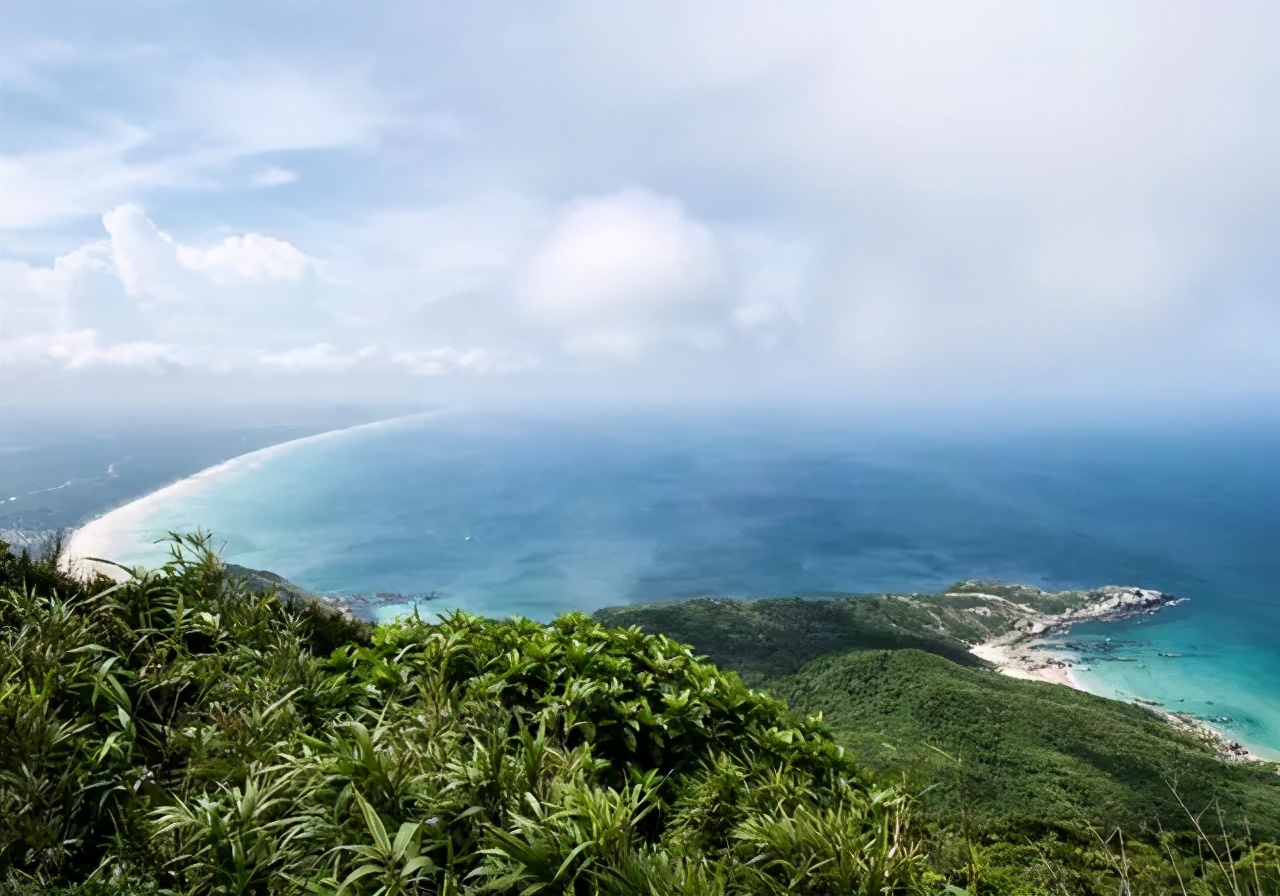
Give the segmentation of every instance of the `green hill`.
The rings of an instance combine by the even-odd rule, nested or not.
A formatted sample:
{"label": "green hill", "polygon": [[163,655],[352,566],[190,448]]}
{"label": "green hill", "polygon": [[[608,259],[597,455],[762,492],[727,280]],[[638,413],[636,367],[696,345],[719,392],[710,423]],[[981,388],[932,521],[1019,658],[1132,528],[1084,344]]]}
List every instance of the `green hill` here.
{"label": "green hill", "polygon": [[[1111,587],[1087,591],[1045,592],[1032,587],[981,581],[965,581],[940,594],[889,594],[837,595],[816,599],[789,598],[746,601],[712,598],[607,608],[594,614],[599,621],[612,625],[637,625],[695,645],[714,663],[738,671],[748,683],[794,672],[809,661],[834,652],[875,649],[919,649],[971,668],[987,665],[968,651],[970,646],[1002,635],[1019,634],[1055,617],[1093,614],[1122,600],[1131,600],[1131,590]],[[1152,591],[1157,602],[1171,599]]]}
{"label": "green hill", "polygon": [[[998,633],[1041,609],[986,592],[811,604],[787,600],[743,606],[711,602],[606,611],[599,622],[571,613],[548,625],[454,614],[438,622],[362,623],[263,573],[227,568],[196,538],[187,538],[166,567],[117,583],[69,579],[50,562],[0,548],[0,894],[86,896],[161,894],[571,896],[833,896],[913,894],[1262,896],[1280,891],[1275,775],[1222,761],[1138,709],[1051,687],[1005,680],[971,663],[949,626],[968,625]],[[791,700],[791,707],[659,632],[613,624],[638,613],[650,630],[677,620],[683,637]],[[1193,805],[1216,798],[1222,809],[1197,830],[1159,790],[1165,779],[1185,775],[1178,788]]]}
{"label": "green hill", "polygon": [[1088,885],[1069,871],[1091,847],[1120,834],[1149,849],[1195,851],[1204,831],[1224,831],[1275,847],[1280,841],[1280,776],[1273,764],[1225,762],[1215,751],[1148,710],[1055,685],[1000,676],[966,650],[970,642],[1007,632],[1024,614],[973,616],[967,612],[993,597],[1013,601],[1037,613],[1058,614],[1105,592],[1069,592],[1059,595],[990,583],[963,583],[940,595],[864,595],[815,600],[775,599],[746,602],[716,599],[611,608],[595,614],[600,621],[670,635],[805,714],[818,714],[862,765],[918,794],[922,820],[936,832],[934,847],[942,854],[959,851],[957,836],[977,842],[997,878],[1026,865],[1046,875],[1034,892],[1084,892]]}
{"label": "green hill", "polygon": [[861,762],[892,772],[909,766],[919,778],[953,778],[953,784],[932,790],[923,801],[936,816],[953,817],[965,811],[984,830],[1069,836],[1086,823],[1100,829],[1191,831],[1193,827],[1177,798],[1198,809],[1218,803],[1232,826],[1241,828],[1247,819],[1257,837],[1280,842],[1280,779],[1271,769],[1222,761],[1214,752],[1145,709],[1047,683],[1019,680],[980,670],[966,669],[918,650],[857,652],[826,656],[768,684],[768,689],[802,713],[819,714]]}
{"label": "green hill", "polygon": [[895,788],[875,787],[820,724],[795,717],[781,702],[754,691],[665,637],[604,626],[572,613],[549,625],[455,614],[433,625],[417,618],[369,627],[294,593],[283,600],[257,576],[226,569],[197,539],[188,539],[167,566],[123,582],[75,582],[44,562],[0,548],[0,892],[30,894],[511,894],[661,894],[906,893],[940,888],[943,878],[928,868],[910,822],[910,797]]}
{"label": "green hill", "polygon": [[888,597],[868,596],[824,600],[780,599],[749,601],[705,598],[682,602],[610,608],[598,611],[594,617],[605,625],[636,626],[691,644],[716,665],[736,671],[749,683],[758,683],[799,670],[807,662],[830,653],[854,650],[914,648],[936,654],[961,665],[974,666],[983,665],[957,638],[937,630],[927,609]]}

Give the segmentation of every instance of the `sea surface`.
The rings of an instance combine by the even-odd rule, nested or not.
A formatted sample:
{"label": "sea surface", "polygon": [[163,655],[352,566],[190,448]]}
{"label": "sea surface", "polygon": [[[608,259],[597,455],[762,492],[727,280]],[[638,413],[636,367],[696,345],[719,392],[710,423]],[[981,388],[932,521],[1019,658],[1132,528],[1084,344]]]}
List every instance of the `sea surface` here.
{"label": "sea surface", "polygon": [[258,449],[329,430],[375,419],[378,411],[338,407],[319,410],[280,409],[173,413],[161,415],[100,408],[97,413],[5,408],[0,414],[0,532],[68,530],[103,512],[205,468]]}
{"label": "sea surface", "polygon": [[1271,425],[1023,432],[1002,428],[912,433],[860,423],[854,415],[484,415],[441,413],[302,442],[206,478],[171,501],[160,502],[122,543],[118,560],[137,564],[162,559],[165,549],[150,542],[166,530],[209,529],[227,560],[280,573],[312,590],[345,598],[371,618],[460,608],[495,616],[518,614],[546,620],[561,612],[700,595],[744,597],[937,590],[964,578],[1018,581],[1052,590],[1120,584],[1153,588],[1189,598],[1186,603],[1137,621],[1081,626],[1062,641],[1079,657],[1089,689],[1123,699],[1139,697],[1210,720],[1259,752],[1280,757],[1280,427]]}

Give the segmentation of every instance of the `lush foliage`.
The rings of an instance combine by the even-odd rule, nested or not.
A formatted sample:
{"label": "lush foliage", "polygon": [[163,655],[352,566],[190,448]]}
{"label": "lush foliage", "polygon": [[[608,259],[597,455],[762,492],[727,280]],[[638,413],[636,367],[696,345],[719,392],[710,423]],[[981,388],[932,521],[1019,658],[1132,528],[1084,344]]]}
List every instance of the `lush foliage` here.
{"label": "lush foliage", "polygon": [[[908,800],[894,788],[871,787],[820,725],[794,719],[783,704],[749,689],[665,637],[603,627],[578,614],[548,626],[455,614],[435,625],[416,619],[370,631],[318,607],[248,590],[194,539],[187,539],[167,566],[117,585],[73,582],[42,564],[0,552],[0,848],[5,887],[27,891],[225,893],[904,893],[930,886],[910,824]],[[328,650],[343,630],[348,642]]]}
{"label": "lush foliage", "polygon": [[[964,645],[952,636],[946,649],[876,649],[887,633],[902,642],[921,630],[934,642],[947,640],[951,629],[937,624],[955,600],[914,596],[910,599],[856,598],[801,602],[790,599],[739,602],[722,600],[614,608],[597,615],[613,624],[640,624],[650,631],[677,635],[727,668],[744,670],[757,686],[787,700],[796,711],[819,714],[868,772],[902,783],[916,795],[916,821],[933,864],[982,893],[1115,893],[1126,876],[1131,893],[1280,892],[1280,777],[1273,768],[1225,763],[1201,742],[1180,734],[1147,710],[1053,685],[1007,678],[981,668],[963,667],[944,658]],[[1246,874],[1225,859],[1229,856],[1244,863]],[[1204,857],[1223,856],[1222,869]]]}
{"label": "lush foliage", "polygon": [[610,608],[596,612],[596,619],[610,626],[637,626],[690,644],[718,666],[736,671],[751,684],[798,671],[805,663],[831,653],[853,650],[912,648],[931,652],[963,665],[977,666],[981,664],[955,636],[937,630],[936,608],[916,601],[899,600],[885,596],[862,596],[817,601],[798,598],[743,601],[709,598],[680,602]]}
{"label": "lush foliage", "polygon": [[802,711],[824,711],[829,722],[805,719],[664,635],[568,615],[550,625],[461,615],[372,627],[319,604],[267,574],[228,570],[197,537],[176,541],[172,563],[121,583],[73,581],[48,562],[0,549],[0,893],[130,894],[814,894],[1264,895],[1280,891],[1280,776],[1226,765],[1142,711],[1057,688],[1011,681],[914,650],[857,650],[928,645],[938,654],[968,657],[945,631],[947,606],[883,599],[864,606],[762,602],[747,608],[711,601],[634,611],[654,630],[668,613],[682,637],[764,682]]}
{"label": "lush foliage", "polygon": [[1090,829],[1124,829],[1135,835],[1164,832],[1194,835],[1194,826],[1182,804],[1199,809],[1218,804],[1230,828],[1243,832],[1247,820],[1255,837],[1280,841],[1280,779],[1271,769],[1222,761],[1210,750],[1145,709],[1047,683],[1023,681],[955,665],[918,651],[873,651],[827,656],[772,684],[772,690],[803,712],[820,712],[864,763],[892,771],[911,767],[922,780],[951,779],[955,786],[933,789],[921,802],[932,814],[953,817],[966,812],[981,829],[995,833],[1087,837]]}

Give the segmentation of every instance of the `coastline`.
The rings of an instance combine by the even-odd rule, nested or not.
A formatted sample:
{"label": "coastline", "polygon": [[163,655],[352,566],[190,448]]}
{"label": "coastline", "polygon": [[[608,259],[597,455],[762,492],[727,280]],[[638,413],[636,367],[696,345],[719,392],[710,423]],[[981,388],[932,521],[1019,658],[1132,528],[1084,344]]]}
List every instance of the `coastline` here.
{"label": "coastline", "polygon": [[[995,590],[974,588],[961,590],[966,598],[981,598],[987,607],[967,608],[980,617],[1003,616],[1009,628],[996,637],[969,630],[963,637],[974,655],[993,664],[1001,673],[1011,677],[1055,683],[1111,699],[1135,703],[1165,718],[1174,726],[1214,742],[1215,749],[1228,757],[1276,762],[1269,748],[1260,745],[1251,749],[1235,740],[1232,734],[1199,717],[1177,712],[1180,693],[1151,694],[1130,686],[1127,693],[1117,693],[1108,682],[1100,682],[1075,654],[1059,645],[1045,647],[1041,641],[1050,635],[1063,633],[1076,623],[1110,621],[1155,612],[1178,601],[1169,595],[1135,588],[1111,588],[1088,592],[1071,592],[1089,601],[1052,616],[1061,606],[1046,606],[1024,598],[1014,591]],[[128,577],[128,570],[94,562],[89,558],[120,559],[127,565],[142,561],[139,553],[150,549],[152,556],[164,554],[152,544],[165,534],[158,520],[176,518],[173,511],[154,517],[156,510],[176,501],[175,510],[185,510],[187,500],[229,477],[240,475],[307,443],[449,412],[439,410],[385,419],[296,438],[230,458],[103,513],[74,531],[68,539],[63,558],[64,567],[82,573],[100,572],[118,580]],[[1160,695],[1163,705],[1141,698]],[[1217,717],[1197,708],[1207,718]]]}
{"label": "coastline", "polygon": [[441,411],[426,411],[327,431],[283,442],[240,455],[206,468],[118,507],[103,513],[76,529],[67,540],[60,562],[64,569],[75,575],[104,575],[117,581],[125,580],[129,573],[107,561],[127,556],[144,543],[149,543],[165,533],[142,533],[146,519],[159,507],[171,501],[192,496],[216,481],[255,468],[268,461],[302,446],[357,432],[381,428],[411,420],[439,415]]}
{"label": "coastline", "polygon": [[1043,654],[1037,656],[1015,653],[1015,647],[1029,646],[1034,639],[1007,641],[1008,636],[1002,636],[969,648],[971,653],[995,665],[998,672],[1009,677],[1027,680],[1035,680],[1064,685],[1076,690],[1086,690],[1074,674],[1072,664],[1065,658]]}
{"label": "coastline", "polygon": [[[1101,591],[1108,596],[1101,600],[1057,615],[1029,615],[1015,623],[1011,631],[971,646],[970,653],[993,664],[1000,674],[1015,678],[1049,682],[1111,699],[1116,698],[1085,686],[1074,673],[1075,658],[1065,650],[1044,650],[1039,642],[1051,635],[1064,634],[1077,623],[1119,621],[1142,615],[1150,615],[1184,600],[1158,591],[1111,586]],[[1197,738],[1228,760],[1276,764],[1274,760],[1259,755],[1221,729],[1188,713],[1172,712],[1154,701],[1137,698],[1131,702],[1159,716],[1176,729]]]}

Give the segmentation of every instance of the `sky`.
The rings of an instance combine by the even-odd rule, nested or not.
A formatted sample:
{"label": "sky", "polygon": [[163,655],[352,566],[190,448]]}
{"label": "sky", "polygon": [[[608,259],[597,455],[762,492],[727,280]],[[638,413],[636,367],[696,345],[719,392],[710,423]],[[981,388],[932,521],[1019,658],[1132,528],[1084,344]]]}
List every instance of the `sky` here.
{"label": "sky", "polygon": [[1280,5],[1271,2],[947,3],[250,2],[6,1],[0,20],[0,402],[58,407],[107,402],[330,401],[823,400],[914,407],[1280,408]]}

